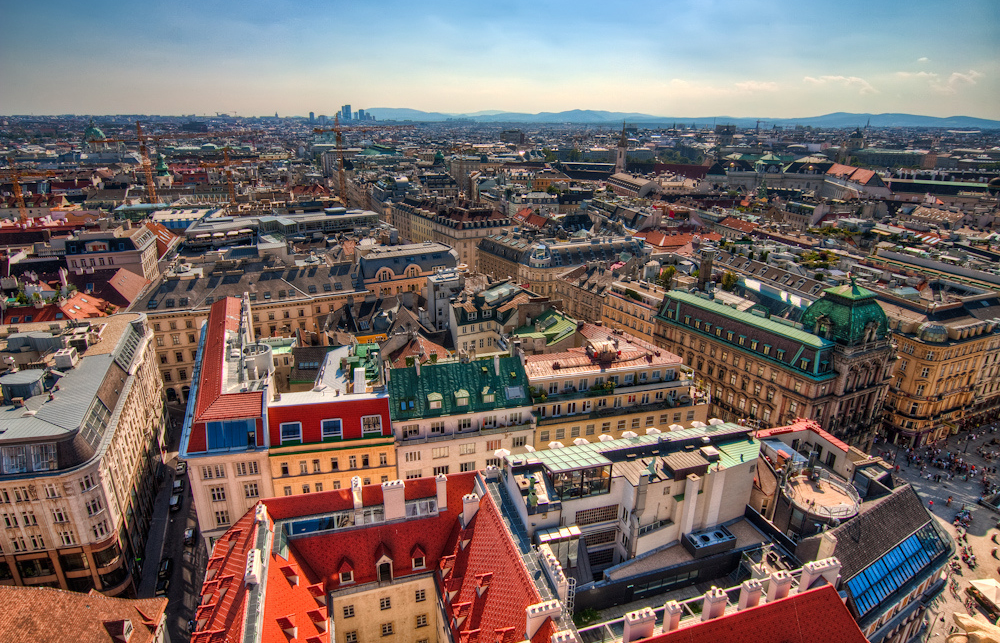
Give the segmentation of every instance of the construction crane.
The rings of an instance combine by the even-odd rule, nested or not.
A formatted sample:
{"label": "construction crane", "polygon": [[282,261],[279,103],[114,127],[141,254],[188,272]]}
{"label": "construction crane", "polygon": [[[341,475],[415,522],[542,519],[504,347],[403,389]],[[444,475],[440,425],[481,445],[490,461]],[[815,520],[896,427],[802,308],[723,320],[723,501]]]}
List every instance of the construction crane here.
{"label": "construction crane", "polygon": [[313,132],[318,133],[334,132],[335,136],[337,151],[339,186],[339,196],[344,206],[348,207],[347,187],[343,143],[343,132],[352,132],[393,131],[415,129],[413,125],[389,126],[376,126],[370,125],[341,127],[339,121],[339,115],[335,115],[334,128],[315,128]]}
{"label": "construction crane", "polygon": [[43,171],[39,170],[24,170],[14,167],[0,170],[0,177],[11,180],[13,188],[13,194],[19,210],[19,221],[22,226],[26,226],[29,220],[27,207],[20,184],[26,177],[43,176],[55,176],[57,173],[47,170]]}
{"label": "construction crane", "polygon": [[225,132],[207,133],[203,132],[181,133],[168,133],[149,135],[142,130],[141,122],[136,121],[136,139],[111,138],[92,141],[92,143],[138,143],[140,152],[143,172],[145,176],[147,187],[147,201],[151,204],[159,203],[153,178],[152,165],[149,158],[147,141],[157,141],[167,139],[213,138],[237,136],[249,136],[257,132]]}
{"label": "construction crane", "polygon": [[[223,168],[226,176],[229,196],[229,208],[235,204],[236,198],[235,187],[233,179],[232,165],[234,165],[231,160],[229,154],[229,146],[223,147],[223,162],[200,162],[199,166],[205,168]],[[235,164],[244,164],[248,161],[243,161]]]}

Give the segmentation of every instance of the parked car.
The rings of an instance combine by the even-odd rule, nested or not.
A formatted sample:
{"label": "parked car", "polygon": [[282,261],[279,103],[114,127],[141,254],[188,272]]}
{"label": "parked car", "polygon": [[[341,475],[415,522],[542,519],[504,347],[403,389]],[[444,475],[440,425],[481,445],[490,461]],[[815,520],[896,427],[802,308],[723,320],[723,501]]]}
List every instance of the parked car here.
{"label": "parked car", "polygon": [[187,528],[184,532],[183,541],[185,546],[191,546],[195,544],[197,529],[196,527]]}
{"label": "parked car", "polygon": [[155,592],[155,596],[165,596],[168,592],[170,584],[170,578],[163,578],[158,581],[156,585]]}
{"label": "parked car", "polygon": [[184,486],[184,481],[181,477],[173,480],[172,487],[172,493],[177,494],[181,493],[184,489],[185,485]]}
{"label": "parked car", "polygon": [[176,476],[183,476],[187,471],[187,462],[179,459],[175,467],[175,472]]}
{"label": "parked car", "polygon": [[179,495],[172,495],[169,501],[169,510],[172,512],[180,510],[182,507],[182,497]]}
{"label": "parked car", "polygon": [[172,558],[164,557],[160,562],[158,569],[158,578],[163,579],[168,578],[172,575],[173,569],[173,562]]}

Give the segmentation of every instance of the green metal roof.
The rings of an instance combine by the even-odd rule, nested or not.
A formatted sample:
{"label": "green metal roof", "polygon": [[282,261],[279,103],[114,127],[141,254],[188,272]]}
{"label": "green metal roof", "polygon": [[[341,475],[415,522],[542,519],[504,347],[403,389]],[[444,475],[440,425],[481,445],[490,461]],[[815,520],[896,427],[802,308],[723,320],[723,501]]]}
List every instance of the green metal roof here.
{"label": "green metal roof", "polygon": [[[471,361],[467,363],[453,362],[426,363],[421,365],[419,376],[415,366],[391,369],[389,377],[390,416],[393,421],[415,420],[422,418],[481,412],[496,409],[530,405],[528,378],[520,359],[512,357],[499,357],[500,365],[498,376],[492,359]],[[468,403],[461,406],[457,405],[461,392],[467,396]],[[440,408],[430,409],[430,401],[440,402]],[[486,395],[494,395],[494,401],[486,402]]]}
{"label": "green metal roof", "polygon": [[727,305],[692,294],[680,291],[671,291],[666,294],[664,310],[670,305],[667,301],[672,300],[698,307],[743,324],[799,342],[809,347],[819,349],[832,347],[832,342],[804,330],[793,327],[780,322],[739,311]]}
{"label": "green metal roof", "polygon": [[[534,319],[532,324],[524,326],[513,331],[512,336],[516,337],[545,338],[547,344],[553,344],[563,340],[567,336],[576,331],[577,321],[553,309],[549,309]],[[550,324],[540,332],[535,330],[535,324],[540,322],[544,324]],[[554,323],[549,321],[555,319]]]}
{"label": "green metal roof", "polygon": [[875,337],[883,340],[888,334],[887,319],[885,313],[876,300],[876,295],[871,291],[858,286],[852,276],[850,283],[824,290],[822,296],[804,311],[801,320],[806,328],[822,327],[824,321],[830,324],[826,335],[838,343],[852,346],[863,342],[868,328],[874,324]]}

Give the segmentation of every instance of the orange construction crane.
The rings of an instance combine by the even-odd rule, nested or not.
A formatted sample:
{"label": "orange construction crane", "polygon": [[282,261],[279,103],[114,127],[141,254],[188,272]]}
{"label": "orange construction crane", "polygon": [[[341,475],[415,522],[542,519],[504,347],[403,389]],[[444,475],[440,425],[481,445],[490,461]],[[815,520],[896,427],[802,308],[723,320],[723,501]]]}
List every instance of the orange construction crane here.
{"label": "orange construction crane", "polygon": [[253,135],[258,132],[212,132],[168,133],[149,135],[144,132],[141,126],[141,122],[136,121],[137,138],[133,139],[111,138],[92,141],[92,143],[138,143],[141,156],[142,168],[145,175],[147,186],[147,201],[152,204],[158,203],[158,199],[153,178],[152,166],[149,158],[147,142],[151,140],[156,141],[167,139],[212,138]]}
{"label": "orange construction crane", "polygon": [[346,176],[343,143],[343,132],[397,131],[415,129],[413,125],[396,125],[392,126],[384,125],[340,126],[338,114],[335,118],[334,128],[315,128],[314,133],[334,132],[336,141],[338,165],[339,189],[339,196],[344,206],[348,208],[348,202]]}
{"label": "orange construction crane", "polygon": [[232,165],[237,164],[242,165],[250,161],[246,160],[236,163],[232,163],[229,154],[229,146],[223,148],[223,162],[203,162],[199,163],[199,167],[207,168],[211,167],[218,168],[224,168],[228,185],[229,201],[230,206],[236,203],[236,196],[232,170]]}
{"label": "orange construction crane", "polygon": [[13,188],[13,192],[19,211],[19,220],[22,226],[26,226],[29,219],[27,208],[23,192],[20,185],[21,181],[28,177],[41,176],[56,176],[56,173],[48,170],[29,170],[14,167],[0,170],[0,177],[11,180]]}

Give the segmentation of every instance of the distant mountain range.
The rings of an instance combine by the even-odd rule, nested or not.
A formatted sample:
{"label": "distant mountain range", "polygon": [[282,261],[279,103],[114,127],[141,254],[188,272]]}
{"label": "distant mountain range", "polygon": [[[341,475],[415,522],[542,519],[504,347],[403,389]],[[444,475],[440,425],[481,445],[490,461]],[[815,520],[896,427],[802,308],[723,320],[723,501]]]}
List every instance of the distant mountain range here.
{"label": "distant mountain range", "polygon": [[[372,108],[365,111],[382,121],[442,122],[452,120],[465,120],[483,123],[584,124],[611,126],[626,122],[637,125],[667,125],[678,124],[702,126],[716,124],[732,124],[742,128],[755,127],[758,121],[757,117],[735,117],[725,116],[703,117],[666,117],[647,114],[578,109],[560,112],[520,113],[489,110],[466,114],[427,112],[406,108]],[[1000,121],[966,116],[939,117],[894,113],[876,114],[835,112],[827,115],[798,118],[760,118],[760,126],[767,129],[774,126],[791,127],[797,125],[824,128],[839,128],[862,127],[869,123],[873,127],[919,127],[1000,129]]]}

